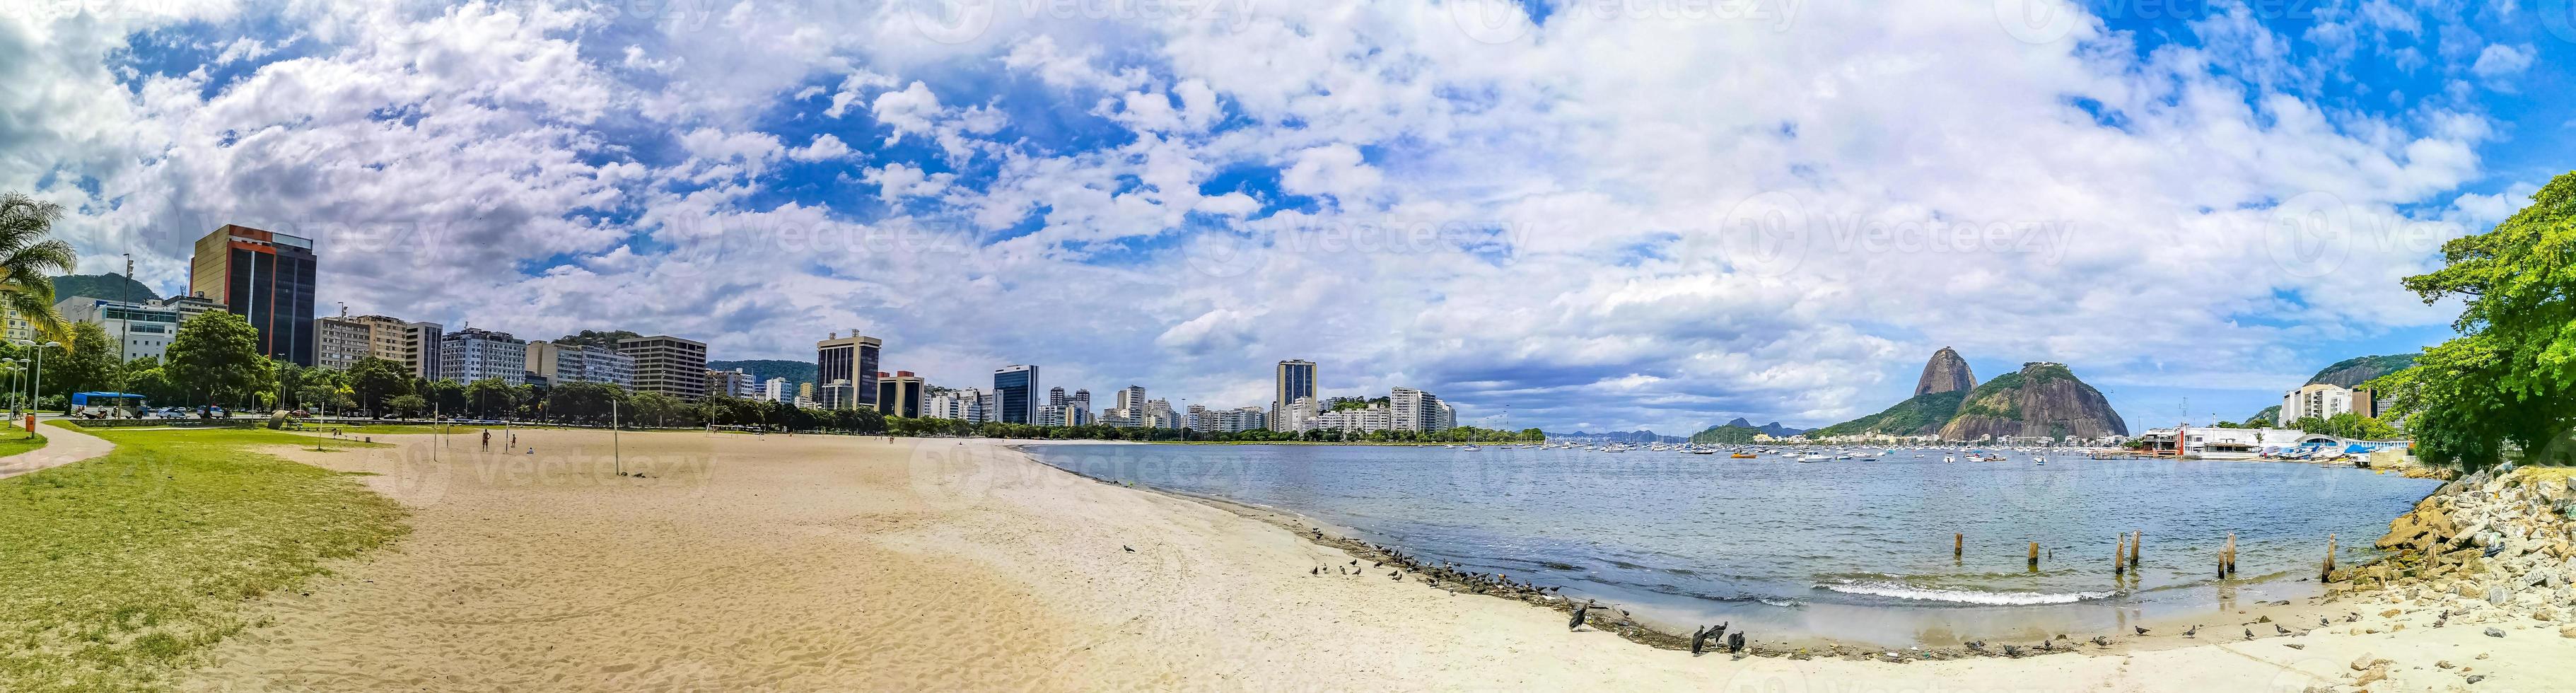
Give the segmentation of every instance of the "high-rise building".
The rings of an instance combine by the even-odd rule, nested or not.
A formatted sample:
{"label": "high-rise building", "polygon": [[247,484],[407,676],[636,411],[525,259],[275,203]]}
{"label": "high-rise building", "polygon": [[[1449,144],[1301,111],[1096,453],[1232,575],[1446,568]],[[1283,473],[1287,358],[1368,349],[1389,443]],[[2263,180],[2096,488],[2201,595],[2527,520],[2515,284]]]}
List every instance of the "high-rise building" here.
{"label": "high-rise building", "polygon": [[343,316],[318,318],[315,323],[316,345],[315,351],[316,367],[338,370],[350,369],[362,358],[379,358],[403,364],[407,370],[422,377],[435,377],[436,364],[424,374],[413,361],[418,357],[411,348],[410,340],[417,338],[420,325],[426,325],[433,343],[438,337],[438,325],[427,323],[409,323],[382,315]]}
{"label": "high-rise building", "polygon": [[757,393],[757,386],[752,375],[740,367],[730,370],[705,370],[708,391],[711,396],[721,396],[747,398],[754,397]]}
{"label": "high-rise building", "polygon": [[624,353],[597,345],[532,342],[527,345],[525,370],[546,379],[549,384],[557,385],[576,382],[603,383],[631,389],[634,384],[634,359]]}
{"label": "high-rise building", "polygon": [[[1292,418],[1289,406],[1299,397],[1312,397],[1320,399],[1317,383],[1316,363],[1310,361],[1298,360],[1284,360],[1277,363],[1274,373],[1274,397],[1268,418],[1275,427]],[[1280,427],[1278,430],[1299,430]]]}
{"label": "high-rise building", "polygon": [[2285,393],[2282,407],[2278,415],[2278,423],[2286,428],[2302,418],[2330,418],[2337,414],[2354,411],[2354,391],[2327,383],[2313,383]]}
{"label": "high-rise building", "polygon": [[708,393],[706,378],[706,345],[701,342],[665,335],[656,335],[623,339],[618,342],[618,351],[632,358],[634,363],[634,390],[639,393],[652,392],[687,400],[703,399]]}
{"label": "high-rise building", "polygon": [[1413,388],[1396,387],[1390,393],[1391,422],[1390,429],[1402,431],[1427,432],[1438,432],[1451,426],[1442,423],[1445,404],[1435,395]]}
{"label": "high-rise building", "polygon": [[162,304],[177,311],[181,324],[207,312],[226,311],[223,305],[201,295],[174,296],[164,300]]}
{"label": "high-rise building", "polygon": [[825,397],[827,408],[875,408],[876,380],[883,341],[877,338],[863,336],[853,329],[848,337],[841,337],[838,332],[828,333],[827,339],[817,342],[817,381],[828,386],[839,380],[848,380],[849,390],[842,397]]}
{"label": "high-rise building", "polygon": [[1140,386],[1131,385],[1116,392],[1114,402],[1116,408],[1138,411],[1143,409],[1146,399],[1146,389]]}
{"label": "high-rise building", "polygon": [[762,399],[773,402],[784,402],[789,401],[788,392],[788,381],[782,377],[773,377],[763,383]]}
{"label": "high-rise building", "polygon": [[923,416],[925,395],[923,379],[909,371],[897,371],[892,373],[878,373],[878,391],[875,403],[878,411],[888,416],[919,418]]}
{"label": "high-rise building", "polygon": [[314,333],[316,258],[311,239],[234,225],[224,225],[196,241],[189,277],[190,293],[208,298],[246,319],[258,333],[258,346],[264,355],[305,366],[314,365],[317,338]]}
{"label": "high-rise building", "polygon": [[1040,368],[1033,365],[1012,365],[994,371],[993,415],[995,420],[1005,423],[1031,424],[1035,421],[1036,410],[1039,405],[1035,398],[1040,386]]}
{"label": "high-rise building", "polygon": [[165,354],[167,346],[174,337],[180,320],[178,311],[156,300],[136,303],[75,296],[56,303],[56,313],[66,322],[86,322],[99,325],[108,336],[123,343],[120,359],[129,360],[148,356],[158,358]]}
{"label": "high-rise building", "polygon": [[815,384],[810,382],[798,383],[796,399],[793,403],[797,406],[811,406],[815,404]]}
{"label": "high-rise building", "polygon": [[1068,402],[1069,398],[1065,390],[1060,387],[1051,387],[1048,391],[1048,397],[1047,404],[1050,406],[1065,406]]}
{"label": "high-rise building", "polygon": [[1227,410],[1211,409],[1202,405],[1192,405],[1187,409],[1188,427],[1193,430],[1205,432],[1239,432],[1266,428],[1267,410],[1256,405]]}
{"label": "high-rise building", "polygon": [[440,378],[464,384],[488,378],[513,386],[523,385],[528,343],[509,334],[468,327],[442,336]]}
{"label": "high-rise building", "polygon": [[1067,406],[1077,408],[1089,412],[1091,408],[1091,397],[1087,389],[1078,389],[1068,398]]}

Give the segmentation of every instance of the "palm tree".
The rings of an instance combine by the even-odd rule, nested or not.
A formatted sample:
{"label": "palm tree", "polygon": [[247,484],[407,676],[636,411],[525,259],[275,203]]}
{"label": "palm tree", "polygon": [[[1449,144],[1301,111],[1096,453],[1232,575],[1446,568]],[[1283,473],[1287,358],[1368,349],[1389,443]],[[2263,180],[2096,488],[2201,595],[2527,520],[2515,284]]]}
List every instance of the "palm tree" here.
{"label": "palm tree", "polygon": [[34,199],[19,192],[0,193],[0,303],[27,321],[46,338],[67,343],[71,341],[68,328],[54,310],[55,294],[52,279],[55,274],[73,272],[77,260],[75,248],[64,240],[49,238],[53,222],[63,215],[60,205]]}

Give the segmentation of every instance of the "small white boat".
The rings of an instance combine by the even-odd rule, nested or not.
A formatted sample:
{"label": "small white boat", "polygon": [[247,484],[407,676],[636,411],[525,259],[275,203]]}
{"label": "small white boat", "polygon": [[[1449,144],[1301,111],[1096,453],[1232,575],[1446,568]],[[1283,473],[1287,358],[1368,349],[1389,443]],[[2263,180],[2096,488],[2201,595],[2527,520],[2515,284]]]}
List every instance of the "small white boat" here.
{"label": "small white boat", "polygon": [[1795,462],[1804,463],[1814,463],[1825,462],[1831,459],[1826,456],[1819,454],[1809,454],[1797,458]]}

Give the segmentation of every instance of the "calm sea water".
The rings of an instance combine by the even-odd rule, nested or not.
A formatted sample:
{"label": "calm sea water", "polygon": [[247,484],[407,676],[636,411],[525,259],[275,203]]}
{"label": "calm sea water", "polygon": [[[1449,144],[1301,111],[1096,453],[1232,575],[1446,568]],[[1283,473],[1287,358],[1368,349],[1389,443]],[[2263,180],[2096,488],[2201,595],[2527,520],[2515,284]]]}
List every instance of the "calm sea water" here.
{"label": "calm sea water", "polygon": [[[1746,460],[1671,452],[1418,447],[1089,445],[1032,445],[1039,460],[1082,475],[1291,511],[1380,544],[1617,603],[1650,624],[1687,633],[1693,624],[1729,621],[1764,635],[1904,645],[2108,630],[2230,608],[2239,602],[2309,595],[2330,533],[2341,536],[2341,562],[2363,559],[2390,520],[2439,484],[2357,469],[2279,463],[2092,460],[2061,454],[2038,466],[2026,452],[2000,463],[1943,463],[1944,451],[1901,450],[1881,460],[1799,464],[1777,457]],[[2142,569],[2117,578],[2111,569],[2118,534],[2143,530]],[[2239,578],[2215,580],[2215,557],[2230,532],[2238,538]],[[2042,545],[2040,570],[2026,569],[2027,545]],[[1952,559],[1953,532],[1966,534],[1964,557]]]}

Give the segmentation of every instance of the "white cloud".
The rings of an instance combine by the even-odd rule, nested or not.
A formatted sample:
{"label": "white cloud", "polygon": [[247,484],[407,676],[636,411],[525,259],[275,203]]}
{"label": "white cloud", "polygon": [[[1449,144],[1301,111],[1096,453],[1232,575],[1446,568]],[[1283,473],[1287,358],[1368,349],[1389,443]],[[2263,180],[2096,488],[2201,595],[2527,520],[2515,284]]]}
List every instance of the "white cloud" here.
{"label": "white cloud", "polygon": [[2504,44],[2488,45],[2480,54],[2471,68],[2472,73],[2482,78],[2496,80],[2521,74],[2531,66],[2536,52],[2528,45],[2517,47]]}

